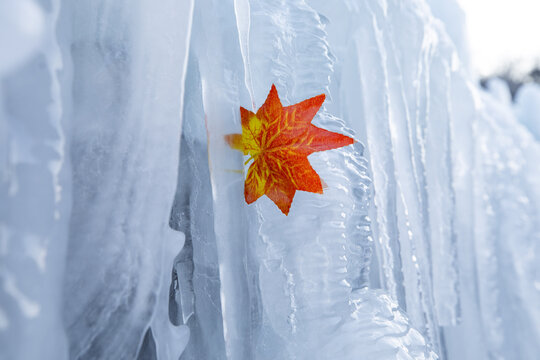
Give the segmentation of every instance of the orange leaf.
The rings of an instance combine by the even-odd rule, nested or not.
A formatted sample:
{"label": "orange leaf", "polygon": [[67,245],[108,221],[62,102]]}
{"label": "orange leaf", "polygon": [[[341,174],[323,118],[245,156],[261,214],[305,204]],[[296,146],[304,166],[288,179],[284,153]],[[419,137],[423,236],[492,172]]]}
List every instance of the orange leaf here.
{"label": "orange leaf", "polygon": [[249,155],[253,162],[249,168],[245,184],[244,194],[246,202],[250,204],[266,194],[286,216],[289,212],[293,198],[297,190],[323,194],[323,183],[309,162],[307,156],[314,152],[332,149],[352,144],[354,140],[347,136],[325,130],[315,126],[311,122],[325,99],[324,93],[291,106],[283,107],[278,96],[276,88],[273,84],[265,102],[256,113],[250,111],[240,107],[242,134],[228,134],[225,138],[229,145],[234,149],[242,151],[245,155]]}

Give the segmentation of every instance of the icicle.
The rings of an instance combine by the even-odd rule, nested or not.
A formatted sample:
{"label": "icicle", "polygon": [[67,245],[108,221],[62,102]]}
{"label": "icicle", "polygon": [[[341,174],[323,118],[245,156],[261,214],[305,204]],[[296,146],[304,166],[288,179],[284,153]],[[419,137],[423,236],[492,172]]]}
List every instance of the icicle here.
{"label": "icicle", "polygon": [[64,320],[70,343],[70,356],[74,358],[101,357],[116,359],[134,359],[153,316],[162,279],[163,248],[169,233],[169,218],[176,184],[181,126],[183,87],[188,53],[193,2],[168,0],[157,6],[151,0],[122,1],[65,2],[65,16],[73,22],[70,48],[73,61],[73,113],[71,117],[73,132],[70,151],[73,167],[73,206],[65,283]]}
{"label": "icicle", "polygon": [[224,359],[226,355],[223,328],[222,306],[220,296],[220,278],[219,263],[214,225],[212,191],[210,179],[207,141],[202,100],[202,88],[197,59],[193,53],[189,57],[183,116],[184,119],[182,133],[177,191],[171,215],[171,226],[186,233],[186,246],[177,257],[174,272],[178,282],[174,291],[175,300],[171,303],[173,323],[187,323],[190,329],[190,339],[181,359]]}
{"label": "icicle", "polygon": [[256,296],[249,284],[250,276],[257,276],[248,272],[249,251],[247,227],[249,213],[244,205],[242,176],[238,173],[241,169],[240,155],[231,152],[224,140],[224,135],[235,132],[239,127],[239,107],[250,103],[250,96],[245,86],[245,72],[239,40],[238,23],[235,17],[235,11],[233,1],[203,0],[195,3],[194,37],[205,40],[194,44],[193,53],[198,61],[202,87],[202,100],[204,112],[204,123],[207,131],[209,172],[212,182],[213,218],[217,253],[219,264],[220,294],[225,350],[227,359],[251,359],[255,356],[252,351],[251,340],[253,329],[260,322],[257,318],[257,301],[252,299]]}
{"label": "icicle", "polygon": [[62,283],[71,197],[70,169],[66,147],[68,127],[62,109],[67,106],[60,85],[67,86],[67,81],[58,74],[65,62],[69,62],[69,58],[62,58],[66,43],[59,43],[56,33],[59,27],[60,1],[56,0],[38,5],[33,1],[5,0],[0,5],[0,47],[2,51],[0,58],[0,344],[0,357],[15,360],[46,358],[63,360],[68,358],[66,337],[62,323]]}

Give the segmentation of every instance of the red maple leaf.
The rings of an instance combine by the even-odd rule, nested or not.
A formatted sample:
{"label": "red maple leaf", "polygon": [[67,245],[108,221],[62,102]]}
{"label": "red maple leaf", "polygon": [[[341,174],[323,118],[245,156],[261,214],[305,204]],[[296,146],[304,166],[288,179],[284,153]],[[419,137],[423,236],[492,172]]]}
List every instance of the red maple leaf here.
{"label": "red maple leaf", "polygon": [[341,147],[352,144],[354,139],[338,133],[327,131],[310,123],[325,100],[324,93],[291,106],[283,107],[278,96],[276,88],[273,84],[265,102],[256,113],[250,111],[240,106],[242,134],[232,134],[226,135],[226,140],[232,148],[242,151],[245,155],[249,155],[253,162],[249,168],[244,188],[245,200],[249,205],[263,195],[267,195],[279,208],[286,215],[288,214],[296,191],[298,190],[322,194],[323,189],[320,177],[311,166],[307,157],[312,153]]}

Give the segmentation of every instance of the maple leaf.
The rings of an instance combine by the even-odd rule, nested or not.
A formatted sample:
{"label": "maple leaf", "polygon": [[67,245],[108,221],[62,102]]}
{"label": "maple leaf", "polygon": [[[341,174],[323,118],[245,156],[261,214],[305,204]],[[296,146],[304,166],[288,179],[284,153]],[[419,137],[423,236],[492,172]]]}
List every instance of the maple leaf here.
{"label": "maple leaf", "polygon": [[354,143],[354,139],[338,133],[327,131],[310,123],[325,100],[324,93],[290,106],[283,107],[281,103],[275,86],[273,84],[264,104],[254,113],[240,106],[242,134],[230,134],[225,136],[227,142],[233,149],[237,149],[250,156],[246,164],[252,159],[245,182],[244,194],[246,203],[251,204],[263,195],[267,195],[285,215],[288,215],[296,190],[323,194],[323,189],[320,177],[311,166],[307,157],[312,153],[341,147]]}

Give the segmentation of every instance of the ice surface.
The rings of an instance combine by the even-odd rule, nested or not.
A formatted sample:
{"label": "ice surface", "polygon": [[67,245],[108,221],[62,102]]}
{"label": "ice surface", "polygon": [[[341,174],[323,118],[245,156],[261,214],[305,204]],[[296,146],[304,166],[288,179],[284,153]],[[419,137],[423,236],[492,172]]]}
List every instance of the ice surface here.
{"label": "ice surface", "polygon": [[70,358],[132,359],[136,356],[142,337],[154,315],[160,288],[162,269],[170,273],[173,263],[162,265],[163,247],[169,235],[168,219],[176,184],[181,122],[183,84],[190,28],[191,3],[168,1],[155,8],[149,0],[128,6],[128,2],[103,2],[72,3],[68,5],[73,31],[70,47],[73,71],[73,108],[71,118],[70,156],[73,167],[73,205],[69,229],[70,233],[64,289],[64,320],[70,343]]}
{"label": "ice surface", "polygon": [[186,236],[186,245],[176,259],[174,273],[178,280],[178,284],[175,288],[175,300],[172,304],[171,320],[175,323],[187,323],[190,329],[190,340],[188,346],[182,355],[182,359],[198,359],[203,358],[226,359],[223,326],[223,320],[221,310],[219,266],[214,228],[213,206],[212,202],[204,112],[202,100],[202,87],[198,64],[193,56],[189,57],[183,116],[183,123],[177,191],[171,215],[171,227],[184,232]]}
{"label": "ice surface", "polygon": [[538,188],[540,171],[533,161],[540,156],[539,145],[525,128],[521,126],[508,107],[486,96],[482,96],[481,115],[476,123],[475,154],[476,169],[473,188],[475,193],[475,240],[480,308],[490,356],[497,358],[532,358],[538,350],[539,330],[539,310],[537,305],[540,300],[540,291],[538,284],[539,267],[535,257],[539,250]]}
{"label": "ice surface", "polygon": [[518,91],[516,95],[515,115],[520,122],[527,127],[527,128],[533,135],[537,141],[540,141],[540,85],[533,83],[528,84],[524,84]]}
{"label": "ice surface", "polygon": [[[359,292],[353,294],[354,290],[366,287],[370,261],[372,239],[368,214],[370,181],[367,175],[366,162],[362,157],[363,147],[359,144],[353,147],[311,155],[310,162],[329,186],[324,195],[314,197],[301,192],[297,194],[289,215],[286,219],[267,198],[260,199],[257,209],[260,225],[259,232],[262,243],[258,245],[257,256],[259,263],[259,285],[263,310],[261,336],[256,348],[260,358],[308,358],[335,356],[342,358],[368,357],[374,347],[359,343],[353,329],[358,326],[378,328],[373,310],[365,307],[356,310],[354,300]],[[255,103],[260,105],[267,95],[269,84],[276,83],[282,101],[286,104],[315,95],[313,89],[327,89],[334,64],[333,56],[329,51],[324,24],[320,16],[303,1],[270,4],[261,1],[251,3],[252,17],[250,55],[251,73],[259,73],[259,86],[254,85]],[[401,351],[408,352],[407,346],[422,348],[422,344],[402,340],[391,327],[380,329],[380,351],[389,353]],[[331,116],[324,109],[315,122],[325,128],[343,133],[350,133],[341,120]],[[385,335],[393,338],[393,344],[385,344]],[[267,349],[279,348],[281,352],[263,353]],[[288,27],[281,27],[281,23],[289,23]],[[272,24],[276,31],[268,31]],[[430,357],[425,348],[423,355]],[[408,337],[406,330],[401,336]],[[272,54],[279,54],[276,60]]]}
{"label": "ice surface", "polygon": [[14,1],[16,0],[5,0],[0,5],[0,14],[2,14],[2,32],[0,36],[0,43],[3,50],[0,56],[0,74],[5,74],[26,63],[34,52],[39,49],[45,35],[45,15],[41,8],[34,1],[28,0]]}
{"label": "ice surface", "polygon": [[[54,359],[249,359],[534,359],[540,351],[540,150],[540,91],[537,85],[523,85],[513,102],[506,86],[499,81],[490,81],[486,92],[471,77],[463,16],[455,0],[419,0],[266,0],[130,1],[4,0],[0,5],[0,351],[1,360]],[[245,158],[226,144],[223,135],[240,132],[239,105],[255,111],[264,101],[272,83],[287,106],[323,92],[328,97],[313,123],[357,138],[356,145],[311,155],[308,159],[327,185],[323,195],[298,192],[286,218],[266,196],[249,206],[244,201]]]}
{"label": "ice surface", "polygon": [[67,105],[61,95],[68,83],[60,80],[58,73],[67,54],[62,54],[55,34],[60,6],[59,1],[45,2],[49,5],[45,7],[32,1],[3,1],[0,10],[0,126],[0,359],[19,360],[42,358],[63,360],[67,358],[67,343],[62,321],[62,284],[70,206],[70,167],[67,158],[66,135],[67,127],[62,111]]}

